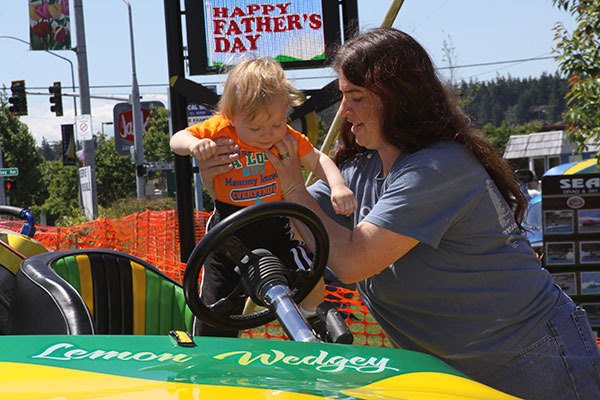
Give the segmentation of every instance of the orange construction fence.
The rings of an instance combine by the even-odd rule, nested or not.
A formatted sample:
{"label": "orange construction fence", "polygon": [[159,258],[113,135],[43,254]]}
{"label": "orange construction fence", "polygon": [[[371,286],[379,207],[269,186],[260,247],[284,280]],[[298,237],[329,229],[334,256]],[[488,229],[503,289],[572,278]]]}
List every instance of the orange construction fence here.
{"label": "orange construction fence", "polygon": [[[182,281],[186,265],[180,260],[179,236],[177,216],[175,209],[167,211],[147,211],[117,219],[100,219],[79,225],[67,227],[38,226],[34,238],[43,244],[50,251],[84,248],[108,248],[128,253],[147,261],[178,282]],[[357,292],[338,287],[327,287],[326,298],[337,305],[338,309],[346,316],[346,320],[354,336],[354,344],[382,347],[391,347],[382,330],[360,300]],[[263,339],[284,339],[285,335],[278,323],[270,323],[265,326],[243,332],[241,336]],[[196,212],[195,217],[196,237],[198,241],[204,236],[207,221],[210,214],[205,212]],[[19,232],[24,222],[0,219],[0,227]],[[597,344],[600,346],[600,337]]]}
{"label": "orange construction fence", "polygon": [[[147,211],[116,219],[107,219],[103,218],[82,224],[68,227],[38,226],[34,238],[40,242],[50,251],[84,248],[107,248],[122,251],[147,261],[178,282],[182,282],[185,266],[180,257],[179,234],[176,210],[162,211]],[[338,287],[327,286],[326,298],[337,305],[338,309],[346,316],[346,321],[354,335],[354,344],[384,347],[391,347],[380,327],[374,320],[360,300],[357,292]],[[270,323],[263,327],[243,332],[242,337],[282,339],[286,337],[278,323]],[[195,217],[196,236],[197,242],[204,236],[207,221],[210,214],[205,212],[196,212]],[[23,222],[0,219],[0,228],[6,228],[19,232]]]}

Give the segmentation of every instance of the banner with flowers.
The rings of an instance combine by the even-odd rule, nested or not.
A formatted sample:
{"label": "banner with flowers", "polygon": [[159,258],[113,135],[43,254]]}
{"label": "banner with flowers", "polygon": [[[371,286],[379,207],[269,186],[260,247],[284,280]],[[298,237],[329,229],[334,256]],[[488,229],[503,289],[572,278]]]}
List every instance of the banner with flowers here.
{"label": "banner with flowers", "polygon": [[71,50],[71,34],[69,12],[69,0],[28,0],[29,4],[30,46],[32,50]]}

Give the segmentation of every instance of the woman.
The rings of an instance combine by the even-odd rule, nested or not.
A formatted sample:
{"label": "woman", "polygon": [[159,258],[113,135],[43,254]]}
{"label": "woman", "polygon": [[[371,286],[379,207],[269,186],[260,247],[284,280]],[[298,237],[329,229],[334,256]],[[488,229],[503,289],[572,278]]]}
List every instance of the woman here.
{"label": "woman", "polygon": [[[286,200],[305,205],[317,213],[326,225],[331,243],[329,265],[344,283],[355,282],[364,302],[395,346],[435,355],[474,379],[516,396],[528,399],[600,399],[600,355],[584,310],[577,307],[554,283],[549,273],[542,268],[520,228],[525,202],[510,168],[484,140],[475,136],[467,118],[441,83],[425,50],[409,35],[391,28],[380,28],[363,34],[343,44],[332,65],[338,73],[343,98],[340,111],[345,119],[341,132],[341,145],[335,157],[349,188],[357,195],[358,209],[351,221],[341,221],[329,205],[329,189],[321,182],[306,190],[296,156],[283,160],[269,156],[278,172]],[[297,154],[294,141],[288,136],[276,145],[280,153]],[[351,229],[335,223],[333,219],[350,225]]]}

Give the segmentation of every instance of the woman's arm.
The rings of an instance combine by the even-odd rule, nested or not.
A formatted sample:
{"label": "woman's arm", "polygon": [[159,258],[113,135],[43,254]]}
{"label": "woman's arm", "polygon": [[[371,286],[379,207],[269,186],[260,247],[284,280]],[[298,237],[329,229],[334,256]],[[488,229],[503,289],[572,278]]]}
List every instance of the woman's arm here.
{"label": "woman's arm", "polygon": [[283,190],[285,200],[301,204],[316,213],[325,225],[330,241],[330,251],[328,263],[342,282],[349,283],[357,282],[378,273],[403,256],[418,244],[417,240],[388,230],[368,222],[361,222],[351,230],[343,227],[328,217],[306,189],[301,172],[296,150],[296,142],[291,136],[287,136],[276,145],[280,154],[288,152],[291,158],[284,160],[280,160],[272,153],[268,156],[278,173]]}

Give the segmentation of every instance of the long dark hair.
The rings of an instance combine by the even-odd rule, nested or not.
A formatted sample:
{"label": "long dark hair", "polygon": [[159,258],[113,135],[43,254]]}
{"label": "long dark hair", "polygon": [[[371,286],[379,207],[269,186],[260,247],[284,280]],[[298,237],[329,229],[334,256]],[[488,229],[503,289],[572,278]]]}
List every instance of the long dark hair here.
{"label": "long dark hair", "polygon": [[[406,153],[411,153],[441,141],[454,141],[462,144],[479,160],[495,183],[504,198],[513,208],[519,227],[527,204],[512,170],[508,164],[484,138],[476,135],[469,119],[459,106],[455,94],[441,82],[425,49],[408,34],[392,28],[378,28],[362,34],[346,42],[337,52],[332,65],[335,70],[353,84],[368,89],[382,100],[382,114],[381,131],[385,141]],[[348,123],[344,121],[340,132],[341,144],[334,158],[338,165],[347,159],[366,150],[355,142]]]}

